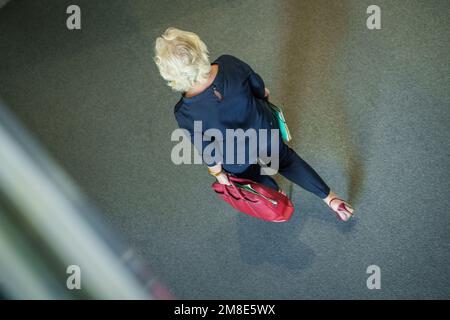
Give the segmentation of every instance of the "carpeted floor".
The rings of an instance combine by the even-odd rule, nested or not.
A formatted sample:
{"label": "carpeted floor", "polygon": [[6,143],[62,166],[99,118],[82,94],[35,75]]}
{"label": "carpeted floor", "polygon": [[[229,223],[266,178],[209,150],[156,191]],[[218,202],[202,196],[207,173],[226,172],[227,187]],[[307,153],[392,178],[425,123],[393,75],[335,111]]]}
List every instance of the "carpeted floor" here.
{"label": "carpeted floor", "polygon": [[[104,219],[146,259],[159,277],[180,299],[312,299],[450,298],[450,274],[449,149],[450,95],[449,66],[450,2],[445,0],[413,1],[376,1],[382,11],[382,30],[371,31],[366,28],[366,9],[373,2],[356,0],[337,1],[257,0],[235,1],[135,1],[77,0],[82,12],[82,30],[70,31],[66,28],[66,8],[75,1],[12,0],[0,10],[0,94],[11,108],[104,212]],[[209,47],[212,60],[224,53],[235,55],[250,64],[264,79],[274,102],[284,105],[294,138],[292,145],[340,195],[350,198],[358,212],[357,218],[347,224],[338,222],[322,202],[298,187],[294,187],[295,216],[289,223],[271,224],[238,214],[216,199],[210,188],[212,180],[202,165],[176,166],[170,160],[172,130],[176,128],[172,109],[179,97],[161,79],[152,60],[154,39],[170,26],[197,32]],[[366,268],[373,263],[381,268],[381,290],[368,290]]]}

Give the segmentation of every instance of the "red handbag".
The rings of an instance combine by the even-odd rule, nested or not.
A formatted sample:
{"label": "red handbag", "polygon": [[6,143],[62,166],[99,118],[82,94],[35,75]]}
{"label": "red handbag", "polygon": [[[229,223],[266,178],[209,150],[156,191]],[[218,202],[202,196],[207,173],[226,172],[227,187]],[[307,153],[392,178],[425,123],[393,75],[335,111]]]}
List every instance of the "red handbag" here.
{"label": "red handbag", "polygon": [[232,206],[232,207],[241,212],[266,221],[277,222],[284,222],[290,219],[294,210],[293,204],[288,197],[277,191],[264,185],[255,182],[251,180],[240,178],[231,175],[227,175],[231,184],[229,187],[216,181],[211,185],[217,195]]}

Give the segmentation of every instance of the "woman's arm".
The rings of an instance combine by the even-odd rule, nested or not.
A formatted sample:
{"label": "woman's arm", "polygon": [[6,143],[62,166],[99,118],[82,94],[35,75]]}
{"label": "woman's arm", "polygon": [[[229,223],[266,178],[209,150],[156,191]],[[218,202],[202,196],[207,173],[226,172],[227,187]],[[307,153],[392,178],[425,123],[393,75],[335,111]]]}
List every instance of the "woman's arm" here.
{"label": "woman's arm", "polygon": [[249,81],[252,92],[256,97],[262,99],[264,98],[266,94],[265,89],[265,85],[263,79],[249,67],[250,68]]}
{"label": "woman's arm", "polygon": [[[217,162],[215,161],[216,153],[221,152],[215,149],[209,154],[204,155],[205,148],[211,144],[214,137],[209,137],[209,139],[202,139],[207,136],[201,131],[194,132],[194,128],[193,124],[191,120],[187,119],[180,113],[175,110],[174,115],[180,129],[186,130],[188,134],[187,134],[192,144],[198,152],[202,157],[202,161],[209,166],[215,166]],[[195,137],[196,133],[202,137],[201,141],[196,141],[194,137]]]}
{"label": "woman's arm", "polygon": [[262,78],[259,74],[254,71],[250,65],[236,57],[232,56],[231,56],[245,71],[248,77],[250,87],[252,92],[254,96],[261,99],[268,98],[269,92],[269,91],[265,86],[264,80]]}

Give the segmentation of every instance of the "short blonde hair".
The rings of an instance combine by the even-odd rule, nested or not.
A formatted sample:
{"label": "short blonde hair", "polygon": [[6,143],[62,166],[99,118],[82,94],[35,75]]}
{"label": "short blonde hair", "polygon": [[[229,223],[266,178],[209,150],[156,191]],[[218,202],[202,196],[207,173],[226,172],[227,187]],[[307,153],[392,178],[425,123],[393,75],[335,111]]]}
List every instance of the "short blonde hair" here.
{"label": "short blonde hair", "polygon": [[170,27],[162,35],[156,39],[155,46],[155,55],[153,59],[157,66],[162,77],[168,81],[168,85],[175,91],[186,92],[196,85],[207,81],[211,68],[209,60],[209,52],[204,42],[194,33]]}

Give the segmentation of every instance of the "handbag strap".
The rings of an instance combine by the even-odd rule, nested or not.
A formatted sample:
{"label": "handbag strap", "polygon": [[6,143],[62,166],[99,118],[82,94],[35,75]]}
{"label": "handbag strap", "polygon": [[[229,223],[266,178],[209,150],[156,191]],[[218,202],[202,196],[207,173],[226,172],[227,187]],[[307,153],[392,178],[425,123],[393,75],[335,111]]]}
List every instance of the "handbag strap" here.
{"label": "handbag strap", "polygon": [[232,188],[236,191],[240,198],[246,201],[253,202],[258,202],[247,197],[242,189],[236,186],[232,178],[234,176],[227,175],[231,184],[231,186],[224,185],[225,193],[230,196],[236,199],[236,197],[231,194],[228,188]]}

